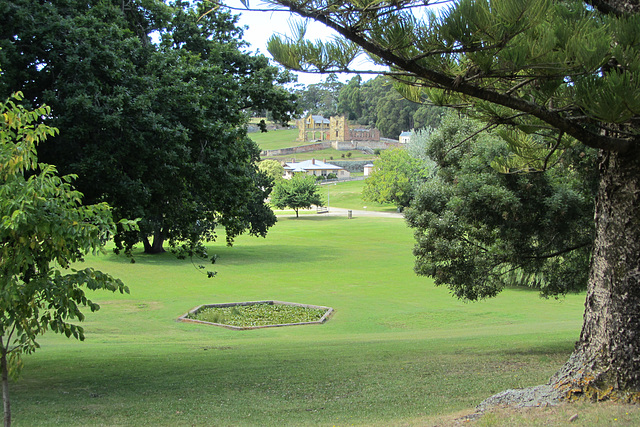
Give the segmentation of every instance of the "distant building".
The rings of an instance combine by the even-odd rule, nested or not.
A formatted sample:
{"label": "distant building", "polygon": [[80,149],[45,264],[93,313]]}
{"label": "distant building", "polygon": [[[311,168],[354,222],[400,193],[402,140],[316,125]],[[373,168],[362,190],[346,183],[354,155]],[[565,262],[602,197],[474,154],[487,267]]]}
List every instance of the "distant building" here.
{"label": "distant building", "polygon": [[324,118],[322,115],[311,115],[297,121],[299,132],[298,140],[308,142],[312,142],[328,140],[341,142],[350,141],[380,141],[380,131],[374,128],[351,128],[348,123],[345,116],[334,116],[329,119]]}
{"label": "distant building", "polygon": [[413,133],[412,131],[405,131],[401,133],[399,137],[399,141],[401,144],[405,144],[409,143]]}
{"label": "distant building", "polygon": [[364,165],[364,176],[370,176],[373,171],[374,165],[371,163],[367,163],[369,164]]}
{"label": "distant building", "polygon": [[339,180],[350,177],[350,173],[346,170],[338,166],[314,159],[301,162],[292,162],[284,164],[285,173],[284,178],[288,179],[292,178],[294,174],[302,173],[303,174],[317,176],[323,176],[325,177],[330,174],[335,174]]}
{"label": "distant building", "polygon": [[311,115],[311,114],[305,118],[297,120],[297,124],[299,132],[298,140],[302,141],[312,141],[312,142],[328,140],[330,133],[330,120],[320,115]]}

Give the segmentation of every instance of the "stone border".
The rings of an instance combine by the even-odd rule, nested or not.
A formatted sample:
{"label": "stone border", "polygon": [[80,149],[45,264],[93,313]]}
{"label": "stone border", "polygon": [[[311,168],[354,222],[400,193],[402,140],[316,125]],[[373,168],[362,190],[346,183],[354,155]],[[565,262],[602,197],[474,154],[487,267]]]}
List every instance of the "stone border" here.
{"label": "stone border", "polygon": [[[325,323],[333,313],[334,309],[330,307],[295,303],[273,300],[266,300],[262,301],[255,301],[231,303],[207,304],[199,305],[178,318],[177,321],[183,322],[204,324],[222,327],[234,330],[246,330],[288,326],[319,324]],[[201,308],[220,307],[245,306],[250,305],[256,305],[258,304],[281,305],[287,305],[294,306],[317,309],[322,309],[326,310],[325,314],[317,321],[266,325],[241,327],[192,319],[188,318],[189,315],[197,313]]]}

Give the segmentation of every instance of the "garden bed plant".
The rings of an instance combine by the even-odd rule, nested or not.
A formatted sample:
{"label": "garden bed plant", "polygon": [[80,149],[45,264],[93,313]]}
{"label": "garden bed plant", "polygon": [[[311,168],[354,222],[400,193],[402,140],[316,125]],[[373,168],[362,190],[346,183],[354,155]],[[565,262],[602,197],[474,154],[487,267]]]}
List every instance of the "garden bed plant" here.
{"label": "garden bed plant", "polygon": [[325,321],[333,310],[329,307],[274,301],[259,301],[252,302],[217,304],[202,305],[181,316],[179,320],[183,321],[210,324],[227,327],[234,329],[249,329],[269,327],[321,323]]}

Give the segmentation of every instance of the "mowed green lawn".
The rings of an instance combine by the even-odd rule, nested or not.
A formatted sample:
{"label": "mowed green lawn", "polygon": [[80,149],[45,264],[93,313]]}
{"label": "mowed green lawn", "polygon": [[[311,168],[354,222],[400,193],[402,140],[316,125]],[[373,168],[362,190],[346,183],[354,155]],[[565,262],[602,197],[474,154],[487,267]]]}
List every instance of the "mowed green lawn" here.
{"label": "mowed green lawn", "polygon": [[[495,299],[474,303],[461,302],[451,297],[446,289],[434,287],[430,279],[413,274],[412,233],[402,219],[354,218],[306,215],[296,219],[282,217],[266,238],[240,237],[233,247],[225,247],[223,238],[210,248],[218,257],[216,278],[210,279],[196,266],[167,254],[159,256],[136,255],[136,264],[111,254],[89,259],[87,263],[122,278],[131,288],[131,295],[93,294],[102,307],[84,322],[87,339],[82,343],[49,333],[41,339],[42,348],[26,358],[22,379],[11,383],[15,426],[147,425],[168,426],[430,425],[456,413],[470,412],[483,398],[505,389],[544,383],[569,355],[580,328],[584,295],[572,295],[560,300],[543,300],[530,290],[508,289]],[[199,304],[271,299],[334,307],[335,314],[326,324],[241,331],[177,322],[177,317]]]}
{"label": "mowed green lawn", "polygon": [[[264,133],[260,132],[249,133],[249,137],[257,143],[261,150],[273,150],[310,144],[306,142],[297,141],[298,133],[297,129],[283,129],[279,130],[273,130]],[[281,161],[291,161],[292,157],[297,161],[309,160],[313,158],[319,159],[323,159],[327,161],[334,160],[363,160],[376,159],[375,155],[364,153],[358,150],[345,151],[341,151],[331,148],[327,149],[289,155],[274,156],[265,158],[273,159]],[[346,156],[350,153],[349,157]]]}
{"label": "mowed green lawn", "polygon": [[341,208],[355,210],[375,211],[384,212],[397,212],[397,206],[387,203],[383,204],[374,202],[364,201],[362,198],[362,192],[365,185],[365,180],[358,181],[350,181],[335,183],[327,183],[320,186],[320,192],[325,202],[331,207]]}
{"label": "mowed green lawn", "polygon": [[247,134],[253,141],[257,143],[261,150],[272,150],[303,145],[306,143],[300,141],[296,141],[298,136],[298,129],[280,129],[278,130],[273,130],[266,132],[254,132]]}

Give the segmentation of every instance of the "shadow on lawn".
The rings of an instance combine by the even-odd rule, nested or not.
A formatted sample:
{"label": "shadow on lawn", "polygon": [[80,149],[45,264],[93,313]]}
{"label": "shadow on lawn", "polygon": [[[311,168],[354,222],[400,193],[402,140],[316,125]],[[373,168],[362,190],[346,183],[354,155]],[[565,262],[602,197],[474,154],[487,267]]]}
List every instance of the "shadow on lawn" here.
{"label": "shadow on lawn", "polygon": [[[270,245],[252,245],[243,243],[231,247],[223,246],[209,249],[209,255],[217,257],[216,265],[263,264],[261,263],[276,264],[316,261],[330,261],[338,259],[343,255],[340,250],[334,247],[325,247],[317,245]],[[169,252],[151,255],[136,251],[133,256],[136,264],[154,266],[180,266],[189,265],[193,262],[189,259],[179,259],[173,254]],[[123,264],[131,264],[131,259],[123,255],[109,254],[101,260],[108,262]],[[193,258],[194,263],[209,263],[209,261]]]}
{"label": "shadow on lawn", "polygon": [[328,261],[337,260],[344,257],[340,250],[334,247],[326,247],[312,244],[304,245],[248,245],[244,244],[236,246],[220,248],[214,251],[218,257],[216,264],[221,265],[262,264],[260,263],[275,264],[288,264],[302,262],[309,262]]}

